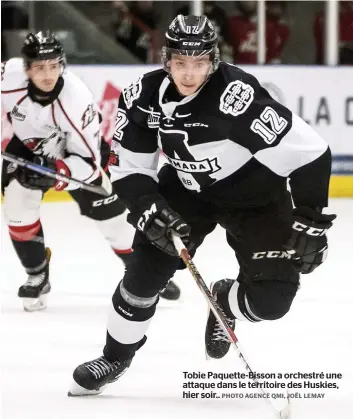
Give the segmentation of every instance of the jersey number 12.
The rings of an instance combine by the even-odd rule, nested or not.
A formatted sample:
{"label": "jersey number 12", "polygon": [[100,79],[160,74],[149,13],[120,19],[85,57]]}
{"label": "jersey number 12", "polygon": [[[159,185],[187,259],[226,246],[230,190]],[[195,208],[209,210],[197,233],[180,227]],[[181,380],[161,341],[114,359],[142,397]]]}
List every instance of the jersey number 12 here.
{"label": "jersey number 12", "polygon": [[[287,120],[279,115],[273,108],[267,106],[261,114],[259,118],[255,119],[252,123],[250,129],[257,134],[261,136],[266,143],[271,144],[276,140],[278,135],[282,133],[288,124]],[[265,124],[270,124],[270,128],[268,125]]]}

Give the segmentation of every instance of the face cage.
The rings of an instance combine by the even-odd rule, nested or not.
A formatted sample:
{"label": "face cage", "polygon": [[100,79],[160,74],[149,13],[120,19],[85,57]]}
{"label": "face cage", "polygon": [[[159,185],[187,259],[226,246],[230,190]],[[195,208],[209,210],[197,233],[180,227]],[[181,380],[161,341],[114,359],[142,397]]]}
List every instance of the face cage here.
{"label": "face cage", "polygon": [[29,69],[32,63],[40,61],[51,61],[56,60],[56,62],[60,63],[61,67],[60,76],[62,76],[63,75],[66,68],[67,63],[65,54],[62,54],[62,55],[51,58],[41,59],[28,59],[24,58],[24,62],[26,70],[27,69]]}
{"label": "face cage", "polygon": [[210,55],[210,60],[212,63],[208,77],[216,71],[219,65],[219,50],[217,46],[208,50],[185,50],[168,48],[164,45],[161,52],[161,58],[163,67],[166,72],[171,73],[167,62],[171,60],[172,54],[190,56],[199,57],[207,55]]}

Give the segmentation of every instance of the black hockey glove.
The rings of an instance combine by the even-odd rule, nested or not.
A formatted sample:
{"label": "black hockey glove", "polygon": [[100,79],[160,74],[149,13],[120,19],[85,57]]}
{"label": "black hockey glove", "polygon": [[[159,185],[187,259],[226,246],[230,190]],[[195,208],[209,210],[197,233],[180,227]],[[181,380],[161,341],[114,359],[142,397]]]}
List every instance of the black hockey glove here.
{"label": "black hockey glove", "polygon": [[[67,183],[62,182],[26,168],[21,168],[18,174],[18,180],[21,185],[27,188],[37,190],[42,190],[45,194],[51,187],[59,191],[63,189],[67,186]],[[70,176],[70,171],[64,162],[60,160],[53,160],[42,157],[36,156],[33,161],[35,164],[50,168],[58,173],[63,175]]]}
{"label": "black hockey glove", "polygon": [[178,254],[173,243],[172,238],[173,234],[183,238],[190,234],[190,228],[180,216],[180,215],[170,209],[164,201],[157,201],[146,205],[140,206],[139,210],[133,210],[128,216],[128,221],[145,234],[146,238],[161,250],[172,256],[178,256]]}
{"label": "black hockey glove", "polygon": [[294,262],[296,270],[304,274],[312,273],[326,258],[328,246],[327,241],[326,232],[332,225],[332,221],[336,218],[335,214],[328,215],[320,213],[307,207],[301,207],[293,210],[293,215],[292,236],[286,246],[287,250],[295,250]]}

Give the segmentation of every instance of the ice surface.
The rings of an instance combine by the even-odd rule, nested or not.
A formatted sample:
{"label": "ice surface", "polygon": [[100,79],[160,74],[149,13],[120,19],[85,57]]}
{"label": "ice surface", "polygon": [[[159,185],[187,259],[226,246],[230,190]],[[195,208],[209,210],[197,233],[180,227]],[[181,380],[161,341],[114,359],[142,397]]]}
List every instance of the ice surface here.
{"label": "ice surface", "polygon": [[[177,302],[161,301],[148,334],[148,342],[138,353],[129,371],[119,382],[112,385],[100,396],[93,398],[68,398],[66,394],[71,383],[72,372],[78,364],[100,356],[105,338],[105,322],[111,296],[123,272],[123,268],[92,222],[80,216],[74,203],[57,203],[42,205],[42,218],[47,244],[52,248],[51,279],[53,287],[47,311],[32,313],[23,313],[20,300],[16,296],[18,287],[26,278],[11,246],[4,223],[2,227],[1,296],[2,300],[1,361],[2,419],[186,419],[193,418],[214,419],[216,415],[228,419],[272,419],[272,414],[263,400],[237,399],[182,399],[183,372],[235,372],[244,370],[234,351],[221,361],[205,361],[203,339],[206,314],[206,305],[200,292],[187,271],[178,274],[177,281],[182,289],[182,299]],[[330,211],[338,213],[338,219],[329,234],[330,251],[327,262],[311,275],[302,277],[302,285],[289,314],[281,320],[257,324],[239,323],[236,331],[253,370],[259,372],[331,372],[344,374],[339,383],[339,390],[306,390],[312,392],[326,393],[324,399],[293,399],[292,404],[293,419],[353,419],[353,200],[331,200]],[[224,232],[218,228],[205,242],[194,260],[207,283],[225,277],[237,277],[238,266],[231,250],[226,245]],[[239,390],[215,390],[234,393]]]}

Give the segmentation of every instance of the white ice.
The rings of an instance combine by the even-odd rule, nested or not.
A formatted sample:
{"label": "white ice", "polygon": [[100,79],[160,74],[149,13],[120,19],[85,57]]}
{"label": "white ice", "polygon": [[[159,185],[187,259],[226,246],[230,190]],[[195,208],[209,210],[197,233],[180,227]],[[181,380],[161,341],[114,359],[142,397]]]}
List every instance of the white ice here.
{"label": "white ice", "polygon": [[[272,419],[272,413],[262,399],[182,399],[183,372],[236,372],[245,370],[233,350],[222,361],[205,361],[203,339],[206,316],[206,305],[200,292],[186,270],[176,278],[182,289],[182,299],[176,303],[161,301],[149,332],[147,343],[137,354],[128,373],[98,397],[86,398],[67,398],[73,369],[80,363],[100,356],[105,339],[105,323],[111,296],[123,272],[122,266],[91,221],[80,217],[74,203],[58,203],[42,205],[42,221],[45,231],[46,243],[52,248],[51,276],[52,290],[47,311],[25,314],[16,295],[18,287],[26,278],[8,238],[4,221],[2,227],[1,296],[2,301],[1,364],[2,419],[185,419],[197,417],[213,419],[217,416],[228,419]],[[343,374],[338,390],[305,390],[305,392],[325,393],[325,399],[292,399],[292,419],[353,419],[353,200],[336,199],[330,201],[330,210],[339,214],[334,226],[329,232],[330,251],[327,262],[311,275],[302,277],[302,285],[289,313],[281,320],[257,324],[239,323],[236,331],[254,372],[318,372]],[[231,250],[226,245],[224,232],[218,228],[206,241],[194,259],[207,283],[225,277],[237,277],[238,266]],[[228,389],[214,391],[233,393],[240,391]]]}

